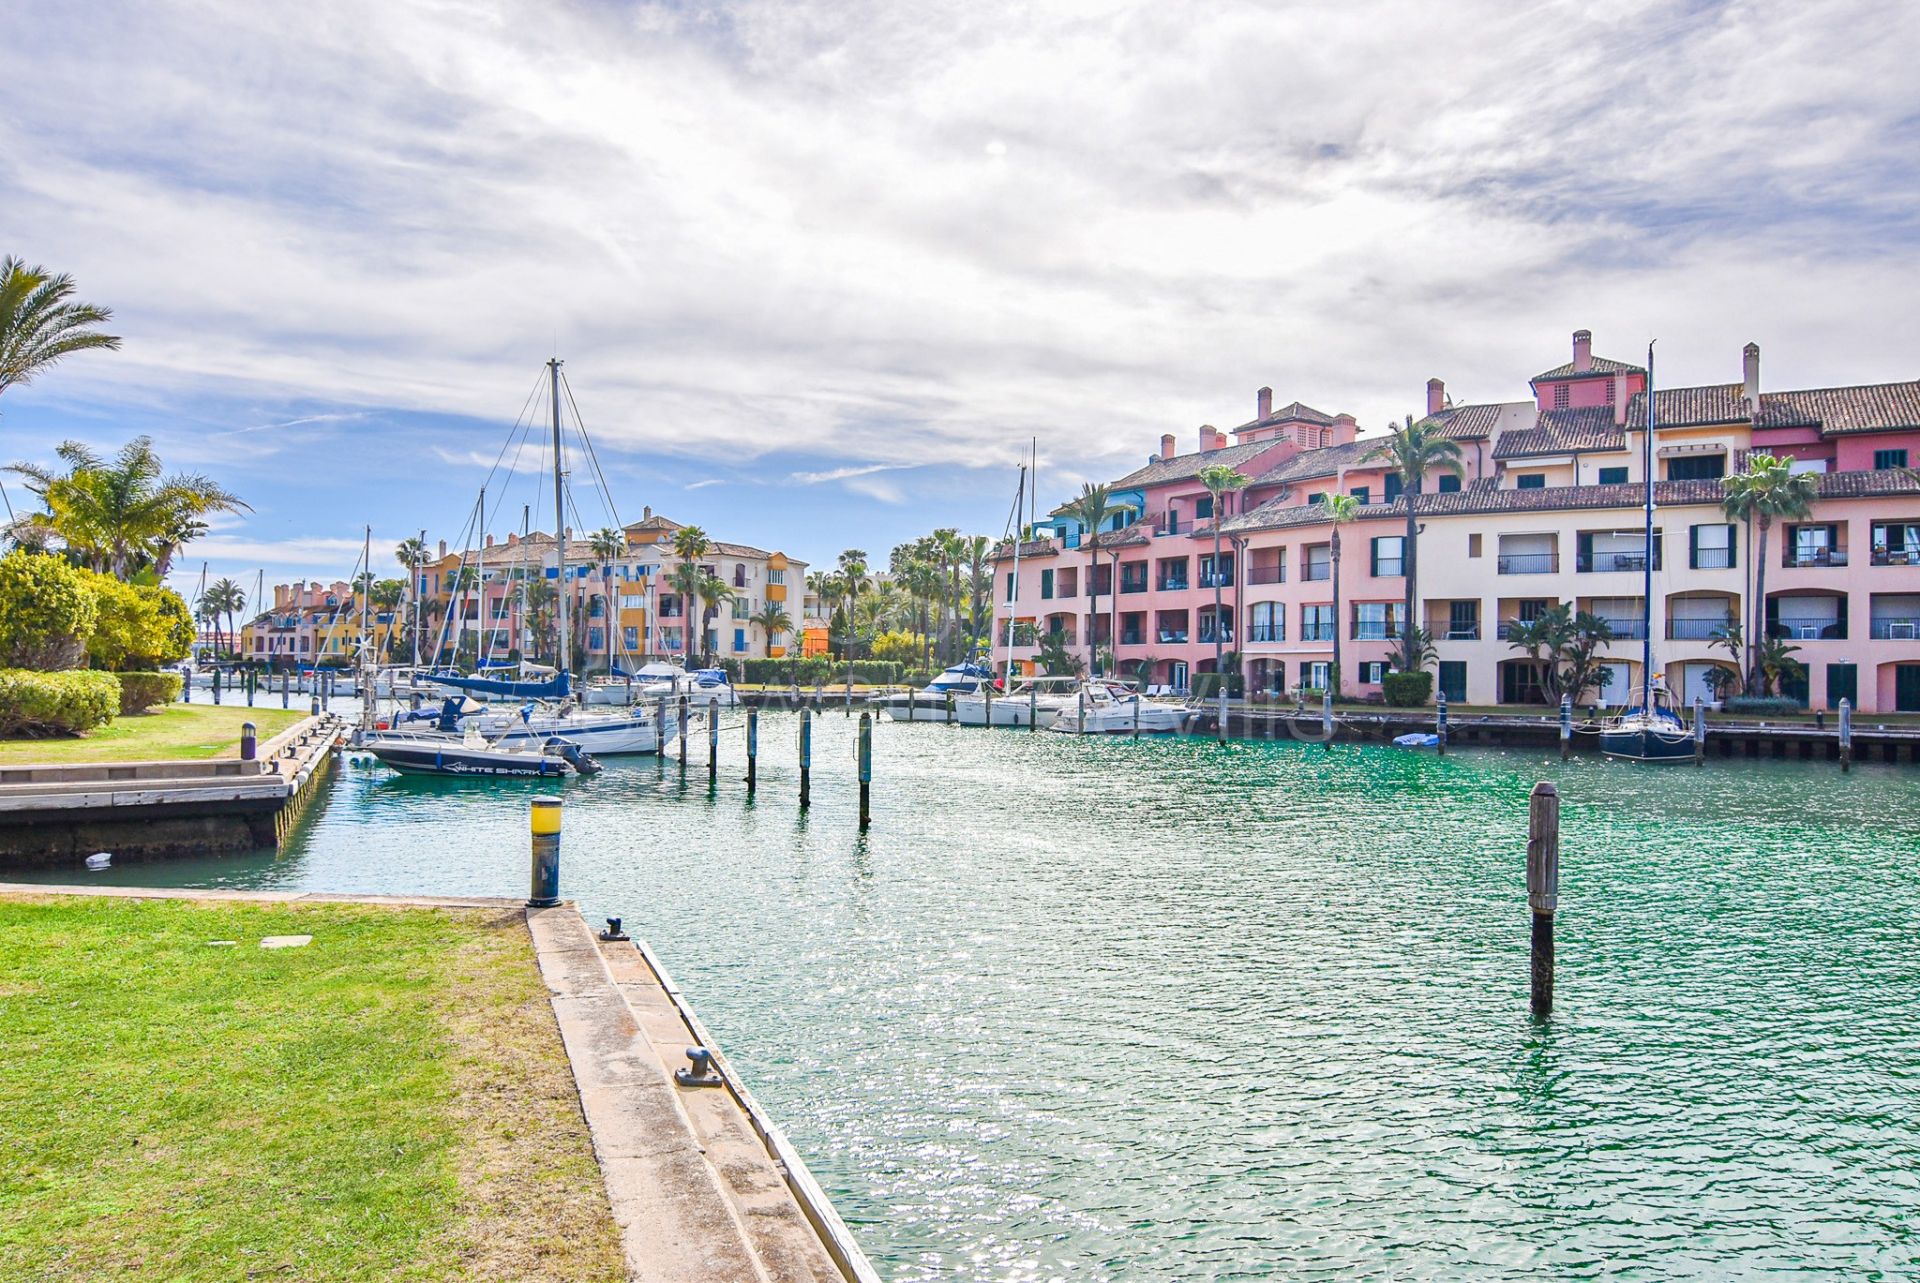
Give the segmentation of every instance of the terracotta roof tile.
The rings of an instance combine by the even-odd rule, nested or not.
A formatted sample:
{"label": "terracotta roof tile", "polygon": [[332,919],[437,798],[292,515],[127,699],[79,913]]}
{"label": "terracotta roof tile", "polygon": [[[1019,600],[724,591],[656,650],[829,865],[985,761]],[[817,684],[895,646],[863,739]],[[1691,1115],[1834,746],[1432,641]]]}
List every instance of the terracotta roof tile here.
{"label": "terracotta roof tile", "polygon": [[1290,483],[1294,481],[1332,475],[1341,469],[1356,466],[1384,441],[1384,437],[1372,437],[1338,445],[1300,452],[1255,478],[1255,485],[1263,487]]}
{"label": "terracotta roof tile", "polygon": [[1920,380],[1894,383],[1763,393],[1756,428],[1818,426],[1824,436],[1920,428]]}
{"label": "terracotta roof tile", "polygon": [[1624,431],[1614,420],[1613,406],[1596,406],[1538,412],[1533,428],[1501,432],[1492,455],[1497,460],[1561,454],[1577,451],[1623,449],[1625,442]]}
{"label": "terracotta roof tile", "polygon": [[1571,362],[1536,375],[1529,381],[1536,384],[1548,380],[1582,379],[1622,373],[1644,373],[1644,367],[1602,357],[1591,357],[1591,369],[1577,372]]}
{"label": "terracotta roof tile", "polygon": [[1467,440],[1483,440],[1491,436],[1503,418],[1509,417],[1516,407],[1532,412],[1533,402],[1504,404],[1498,403],[1465,405],[1446,408],[1426,420],[1442,438],[1458,441]]}
{"label": "terracotta roof tile", "polygon": [[1196,478],[1202,470],[1215,464],[1237,467],[1274,448],[1273,440],[1233,445],[1217,450],[1178,455],[1168,459],[1154,459],[1146,466],[1109,484],[1112,489],[1132,488],[1168,483]]}
{"label": "terracotta roof tile", "polygon": [[1292,422],[1305,422],[1321,426],[1331,426],[1336,420],[1335,416],[1296,401],[1274,410],[1266,416],[1246,423],[1231,430],[1235,435]]}
{"label": "terracotta roof tile", "polygon": [[[1745,423],[1749,418],[1749,408],[1743,384],[1732,383],[1694,387],[1662,388],[1656,390],[1657,427],[1677,427]],[[1636,430],[1644,426],[1646,410],[1644,392],[1638,392],[1629,400],[1626,424]]]}

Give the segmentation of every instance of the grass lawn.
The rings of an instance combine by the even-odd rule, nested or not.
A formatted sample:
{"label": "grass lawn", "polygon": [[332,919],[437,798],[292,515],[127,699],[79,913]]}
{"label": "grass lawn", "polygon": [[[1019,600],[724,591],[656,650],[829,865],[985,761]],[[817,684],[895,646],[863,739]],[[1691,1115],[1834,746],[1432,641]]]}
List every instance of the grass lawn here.
{"label": "grass lawn", "polygon": [[158,712],[122,717],[83,737],[52,739],[0,739],[0,763],[188,760],[237,757],[242,722],[253,721],[262,743],[307,715],[307,710],[223,705],[173,703]]}
{"label": "grass lawn", "polygon": [[[620,1244],[525,926],[519,912],[242,904],[80,897],[0,897],[0,1279],[13,1280],[614,1280],[624,1277]],[[306,948],[261,949],[261,937],[311,933]]]}

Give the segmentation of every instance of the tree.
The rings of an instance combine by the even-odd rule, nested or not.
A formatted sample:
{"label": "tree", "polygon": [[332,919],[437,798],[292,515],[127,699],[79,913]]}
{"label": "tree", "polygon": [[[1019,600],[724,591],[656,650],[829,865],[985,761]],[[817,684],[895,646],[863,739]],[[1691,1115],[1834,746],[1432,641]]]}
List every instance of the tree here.
{"label": "tree", "polygon": [[531,634],[535,658],[556,656],[555,633],[557,629],[557,612],[558,590],[551,584],[542,578],[528,581],[525,591],[525,607],[527,614],[527,628]]}
{"label": "tree", "polygon": [[[1559,694],[1570,695],[1577,704],[1589,689],[1603,690],[1612,677],[1611,670],[1600,659],[1599,652],[1614,639],[1610,623],[1603,617],[1582,610],[1572,616],[1556,654]],[[1556,608],[1565,611],[1563,605]]]}
{"label": "tree", "polygon": [[1507,639],[1509,646],[1526,654],[1535,676],[1535,683],[1542,693],[1543,702],[1556,705],[1560,694],[1558,656],[1571,631],[1571,610],[1563,603],[1557,603],[1532,620],[1516,621],[1508,625]]}
{"label": "tree", "polygon": [[601,597],[605,614],[605,632],[608,673],[612,672],[614,644],[619,622],[611,585],[611,564],[625,555],[626,543],[624,532],[616,527],[603,527],[590,535],[589,544],[593,555],[600,564],[602,580]]}
{"label": "tree", "polygon": [[156,586],[130,585],[111,576],[76,570],[87,582],[96,604],[96,624],[86,643],[86,656],[92,667],[110,671],[151,671],[183,659],[189,653],[194,637],[194,625],[185,602],[173,591]]}
{"label": "tree", "polygon": [[[1213,464],[1202,469],[1198,478],[1212,496],[1213,568],[1211,575],[1214,589],[1214,626],[1215,672],[1225,680],[1222,664],[1225,632],[1221,618],[1222,590],[1220,563],[1224,495],[1239,491],[1251,483],[1251,478],[1227,465]],[[1238,594],[1236,590],[1236,616],[1238,612]]]}
{"label": "tree", "polygon": [[1058,513],[1075,521],[1080,526],[1082,545],[1087,551],[1086,573],[1089,604],[1086,632],[1089,671],[1097,665],[1095,624],[1098,616],[1097,595],[1094,590],[1094,577],[1098,556],[1098,535],[1102,526],[1110,516],[1128,510],[1125,506],[1113,504],[1109,486],[1083,483],[1080,495],[1060,508]]}
{"label": "tree", "polygon": [[119,348],[121,339],[92,328],[112,320],[111,309],[72,300],[75,284],[68,274],[49,274],[44,267],[30,266],[11,254],[0,262],[0,395],[12,387],[28,385],[38,373],[77,351]]}
{"label": "tree", "polygon": [[969,657],[977,655],[981,648],[981,639],[991,620],[991,598],[993,583],[993,567],[989,557],[992,545],[987,536],[975,535],[966,539],[964,553],[969,595]]}
{"label": "tree", "polygon": [[17,550],[0,559],[0,668],[25,668],[46,671],[78,666],[98,621],[98,605],[82,574],[58,559]]}
{"label": "tree", "polygon": [[839,579],[847,605],[847,691],[851,695],[853,664],[857,652],[855,622],[860,594],[872,585],[868,572],[867,555],[863,550],[846,549],[838,557]]}
{"label": "tree", "polygon": [[395,558],[406,571],[406,599],[415,605],[411,615],[403,621],[404,630],[417,662],[417,642],[415,635],[420,628],[419,610],[423,597],[419,583],[420,573],[433,559],[423,537],[408,537],[395,547]]}
{"label": "tree", "polygon": [[1778,637],[1768,637],[1758,646],[1756,662],[1758,677],[1757,688],[1762,698],[1780,693],[1780,687],[1787,680],[1804,678],[1806,671],[1805,664],[1791,657],[1798,653],[1799,648]]}
{"label": "tree", "polygon": [[[1739,671],[1747,666],[1743,627],[1739,618],[1729,611],[1724,621],[1713,629],[1710,637],[1712,648],[1727,650],[1732,662],[1732,668],[1717,668],[1713,671],[1727,674],[1726,678],[1720,679],[1715,687],[1716,698],[1724,699],[1729,693],[1738,693],[1741,686]],[[1713,675],[1709,673],[1708,680],[1710,684],[1714,683]]]}
{"label": "tree", "polygon": [[766,639],[769,651],[780,644],[778,639],[787,632],[791,625],[789,615],[780,603],[769,601],[749,617],[750,624],[761,629]]}
{"label": "tree", "polygon": [[1792,521],[1807,518],[1818,495],[1819,482],[1816,473],[1793,473],[1790,462],[1766,453],[1750,454],[1746,471],[1725,478],[1723,508],[1727,515],[1758,529],[1759,537],[1753,565],[1754,590],[1748,618],[1750,626],[1747,632],[1749,655],[1747,667],[1749,688],[1764,689],[1765,685],[1755,644],[1765,636],[1765,583],[1768,560],[1768,534],[1775,519]]}
{"label": "tree", "polygon": [[699,576],[695,572],[695,563],[711,549],[711,541],[700,527],[688,525],[675,531],[672,541],[673,552],[681,564],[668,580],[680,597],[683,610],[683,659],[692,657],[695,649],[695,641],[692,635],[694,612],[700,584]]}
{"label": "tree", "polygon": [[68,468],[63,474],[34,463],[17,463],[7,469],[25,478],[28,489],[41,501],[43,511],[23,519],[64,544],[70,559],[90,569],[125,579],[143,571],[165,569],[182,541],[207,527],[199,519],[218,512],[252,511],[248,505],[204,476],[193,474],[162,475],[162,466],[149,437],[141,436],[128,443],[109,462],[80,442],[66,441],[54,453]]}
{"label": "tree", "polygon": [[1360,504],[1352,495],[1330,493],[1321,501],[1322,514],[1330,525],[1330,572],[1332,599],[1333,629],[1332,665],[1330,687],[1336,699],[1340,696],[1344,682],[1341,664],[1340,566],[1342,558],[1341,527],[1356,519]]}
{"label": "tree", "polygon": [[244,590],[231,579],[221,578],[207,589],[201,600],[219,616],[224,616],[226,623],[225,637],[229,654],[237,650],[237,636],[234,626],[235,614],[244,610],[247,599]]}
{"label": "tree", "polygon": [[1438,434],[1438,427],[1429,420],[1416,421],[1408,415],[1403,425],[1391,428],[1388,435],[1366,458],[1387,462],[1401,481],[1406,526],[1402,552],[1405,598],[1400,653],[1394,662],[1404,672],[1415,672],[1424,667],[1412,634],[1418,619],[1417,560],[1419,529],[1416,503],[1423,490],[1425,476],[1432,471],[1443,471],[1459,477],[1463,472],[1459,444]]}
{"label": "tree", "polygon": [[716,575],[710,572],[702,572],[694,594],[701,606],[700,621],[700,641],[703,662],[710,659],[707,645],[709,620],[717,617],[721,606],[739,600],[733,589]]}

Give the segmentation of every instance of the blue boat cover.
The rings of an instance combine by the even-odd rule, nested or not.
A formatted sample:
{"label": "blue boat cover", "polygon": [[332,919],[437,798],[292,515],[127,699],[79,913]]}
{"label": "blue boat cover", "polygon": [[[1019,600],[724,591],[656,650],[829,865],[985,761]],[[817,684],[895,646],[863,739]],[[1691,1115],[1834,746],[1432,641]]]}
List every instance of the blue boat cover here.
{"label": "blue boat cover", "polygon": [[433,678],[437,683],[474,694],[500,696],[521,699],[564,699],[569,693],[569,675],[563,672],[549,681],[539,682],[500,680],[477,677],[460,677],[444,676]]}

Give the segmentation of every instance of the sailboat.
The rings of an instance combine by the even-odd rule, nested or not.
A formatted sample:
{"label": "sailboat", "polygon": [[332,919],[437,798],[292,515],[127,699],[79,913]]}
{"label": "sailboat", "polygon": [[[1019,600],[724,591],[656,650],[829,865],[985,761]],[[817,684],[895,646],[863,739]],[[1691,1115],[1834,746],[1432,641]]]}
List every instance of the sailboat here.
{"label": "sailboat", "polygon": [[1632,702],[1603,726],[1600,735],[1602,751],[1606,756],[1651,763],[1683,761],[1693,758],[1693,737],[1683,721],[1666,700],[1668,693],[1654,682],[1652,612],[1655,535],[1654,526],[1655,493],[1653,443],[1656,423],[1653,345],[1649,343],[1645,394],[1646,412],[1643,448],[1643,477],[1645,497],[1642,622],[1643,650],[1642,680],[1638,704]]}

